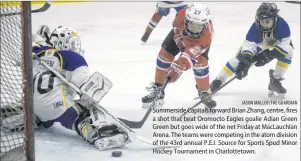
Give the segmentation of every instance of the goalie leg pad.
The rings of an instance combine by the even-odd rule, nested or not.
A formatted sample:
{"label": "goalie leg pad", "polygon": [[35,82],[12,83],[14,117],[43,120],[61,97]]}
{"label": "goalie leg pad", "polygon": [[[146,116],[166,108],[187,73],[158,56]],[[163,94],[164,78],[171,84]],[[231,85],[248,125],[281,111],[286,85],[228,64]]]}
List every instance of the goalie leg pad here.
{"label": "goalie leg pad", "polygon": [[78,133],[81,136],[85,138],[87,142],[94,145],[97,149],[101,150],[116,147],[120,147],[130,142],[128,135],[124,132],[119,129],[116,125],[112,124],[108,124],[105,120],[104,114],[96,110],[89,110],[91,111],[86,110],[81,113],[78,118],[75,122],[75,129]]}
{"label": "goalie leg pad", "polygon": [[98,72],[96,72],[92,74],[92,75],[80,88],[82,95],[80,102],[83,105],[87,107],[88,106],[93,102],[94,102],[98,103],[107,93],[112,87],[112,82],[108,79],[102,75]]}
{"label": "goalie leg pad", "polygon": [[128,135],[124,133],[118,133],[113,135],[101,138],[96,140],[94,144],[95,145],[97,149],[102,150],[112,148],[122,147],[130,142]]}

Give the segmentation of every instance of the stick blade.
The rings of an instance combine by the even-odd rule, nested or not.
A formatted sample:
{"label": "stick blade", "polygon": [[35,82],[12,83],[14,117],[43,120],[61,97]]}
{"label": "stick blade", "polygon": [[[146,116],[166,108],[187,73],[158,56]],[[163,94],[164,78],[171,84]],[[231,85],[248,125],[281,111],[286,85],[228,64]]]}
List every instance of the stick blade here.
{"label": "stick blade", "polygon": [[141,122],[137,122],[124,119],[120,118],[117,118],[129,127],[134,129],[138,129],[141,128],[143,124]]}

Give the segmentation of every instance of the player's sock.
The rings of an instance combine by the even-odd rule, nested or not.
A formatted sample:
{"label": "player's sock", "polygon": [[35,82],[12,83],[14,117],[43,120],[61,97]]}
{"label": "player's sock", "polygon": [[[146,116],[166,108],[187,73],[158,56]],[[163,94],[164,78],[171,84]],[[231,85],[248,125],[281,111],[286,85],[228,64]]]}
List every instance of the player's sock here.
{"label": "player's sock", "polygon": [[157,24],[159,23],[162,18],[162,15],[158,14],[160,13],[155,13],[152,17],[149,23],[143,36],[141,39],[141,41],[146,42],[148,39],[154,28],[156,28]]}

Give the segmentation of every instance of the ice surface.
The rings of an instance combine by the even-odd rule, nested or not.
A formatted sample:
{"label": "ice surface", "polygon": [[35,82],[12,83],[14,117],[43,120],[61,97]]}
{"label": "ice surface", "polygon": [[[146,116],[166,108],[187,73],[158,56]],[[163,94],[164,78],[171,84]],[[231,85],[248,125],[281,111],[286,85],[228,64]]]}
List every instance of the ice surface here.
{"label": "ice surface", "polygon": [[[130,119],[140,120],[145,111],[141,106],[141,97],[146,94],[145,87],[154,77],[157,56],[162,42],[172,27],[171,23],[175,15],[173,9],[168,17],[164,17],[152,34],[147,44],[141,45],[140,39],[155,9],[156,2],[92,2],[68,5],[53,5],[48,11],[43,13],[33,14],[33,31],[37,30],[39,25],[46,24],[52,27],[63,25],[73,27],[79,32],[86,51],[85,55],[91,71],[97,71],[110,78],[114,85],[112,89],[102,101],[102,105],[117,116]],[[254,155],[180,155],[173,156],[163,155],[153,155],[151,150],[137,150],[137,148],[146,148],[144,144],[135,140],[127,148],[123,149],[123,156],[119,158],[112,158],[110,150],[100,152],[77,136],[75,132],[64,129],[57,124],[48,130],[39,130],[35,133],[36,147],[36,161],[142,161],[210,161],[214,160],[223,161],[282,161],[286,160],[295,161],[300,160],[300,146],[291,146],[256,147],[258,153]],[[209,2],[213,18],[215,35],[210,52],[210,75],[212,79],[216,76],[227,60],[234,56],[243,41],[248,30],[254,19],[259,2]],[[225,108],[232,106],[240,105],[241,100],[270,100],[267,95],[267,88],[269,80],[268,70],[274,67],[276,62],[274,62],[261,68],[252,68],[247,78],[241,81],[235,81],[227,86],[214,97],[218,104],[216,108]],[[288,89],[287,99],[300,101],[300,5],[277,2],[280,13],[288,22],[291,28],[292,39],[295,46],[294,58],[287,74],[287,78],[283,85]],[[166,92],[166,103],[164,108],[186,108],[198,102],[193,99],[196,95],[195,84],[193,74],[191,70],[184,73],[178,82],[167,87]],[[151,138],[153,134],[151,117],[137,133],[145,137]]]}

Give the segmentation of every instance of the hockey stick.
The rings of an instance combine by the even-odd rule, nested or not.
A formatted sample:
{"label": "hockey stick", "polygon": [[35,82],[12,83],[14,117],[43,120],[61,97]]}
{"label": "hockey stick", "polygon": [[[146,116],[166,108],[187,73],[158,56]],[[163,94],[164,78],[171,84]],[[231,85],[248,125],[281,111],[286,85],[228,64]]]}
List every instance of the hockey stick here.
{"label": "hockey stick", "polygon": [[[227,85],[237,78],[236,74],[234,77],[233,77],[218,88],[207,96],[206,96],[205,100],[206,99],[212,96]],[[195,108],[202,103],[203,103],[203,100],[200,100],[200,101],[196,103],[196,104],[191,107],[187,109],[187,111],[183,113],[180,117],[181,118],[187,114],[188,112],[189,114],[189,111]],[[257,62],[253,60],[253,61],[249,68],[256,64]]]}
{"label": "hockey stick", "polygon": [[296,4],[301,4],[301,1],[286,1],[284,2]]}
{"label": "hockey stick", "polygon": [[[102,112],[106,115],[110,116],[115,122],[119,124],[119,127],[123,128],[124,130],[128,132],[128,134],[132,134],[134,137],[143,142],[150,145],[153,145],[151,141],[140,136],[135,133],[137,132],[134,131],[124,123],[106,110],[106,109],[99,105],[94,102],[92,105],[93,106],[98,110]],[[52,72],[59,78],[68,86],[75,91],[80,94],[84,94],[88,96],[89,96],[85,91],[81,91],[78,87],[66,80],[66,78],[51,67],[36,55],[33,55],[33,58],[37,59],[43,66]],[[180,146],[160,146],[160,148],[171,148],[178,147]]]}
{"label": "hockey stick", "polygon": [[[45,3],[41,8],[37,9],[31,11],[31,13],[35,13],[44,12],[49,9],[52,3],[52,1],[46,1]],[[1,17],[7,16],[11,16],[23,14],[21,12],[17,12],[15,13],[11,13],[1,14]]]}
{"label": "hockey stick", "polygon": [[131,121],[120,118],[119,119],[126,124],[131,128],[141,128],[145,122],[147,118],[148,118],[156,103],[158,99],[160,94],[164,91],[168,83],[168,79],[166,78],[164,82],[164,83],[160,89],[157,93],[157,95],[155,99],[152,103],[150,107],[148,109],[146,113],[142,119],[141,121]]}
{"label": "hockey stick", "polygon": [[[236,77],[235,75],[234,77],[233,77],[229,80],[214,91],[207,96],[206,96],[205,100],[206,99],[212,96],[220,90],[230,83],[237,78]],[[200,100],[200,101],[196,103],[196,104],[191,107],[188,108],[186,112],[185,112],[179,117],[181,118],[187,114],[188,112],[189,114],[189,111],[195,108],[202,103],[203,103],[203,100]]]}

